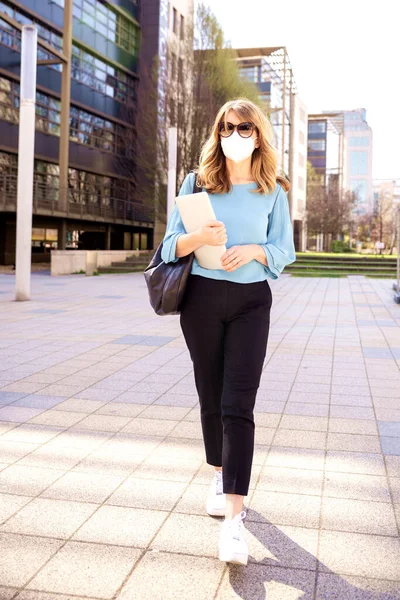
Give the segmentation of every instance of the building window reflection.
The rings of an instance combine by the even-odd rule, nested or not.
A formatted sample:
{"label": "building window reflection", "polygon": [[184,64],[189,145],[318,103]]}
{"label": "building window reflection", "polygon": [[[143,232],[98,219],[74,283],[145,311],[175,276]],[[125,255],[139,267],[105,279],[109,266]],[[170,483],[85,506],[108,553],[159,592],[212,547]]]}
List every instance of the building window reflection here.
{"label": "building window reflection", "polygon": [[[105,151],[122,156],[131,156],[131,148],[129,142],[129,135],[127,140],[127,128],[83,110],[70,106],[70,139],[75,142],[95,147]],[[36,95],[36,129],[56,136],[60,136],[60,118],[61,104],[59,100],[38,91]],[[19,122],[19,99],[20,87],[18,83],[0,77],[0,118],[15,123]]]}

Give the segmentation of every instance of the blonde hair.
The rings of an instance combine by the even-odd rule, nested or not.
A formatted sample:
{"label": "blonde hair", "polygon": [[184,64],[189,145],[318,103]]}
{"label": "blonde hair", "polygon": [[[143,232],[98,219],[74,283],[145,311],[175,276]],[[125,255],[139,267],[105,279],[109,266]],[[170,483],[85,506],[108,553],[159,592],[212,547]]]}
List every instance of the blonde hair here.
{"label": "blonde hair", "polygon": [[275,149],[272,144],[273,136],[273,131],[271,123],[259,107],[246,98],[240,98],[225,103],[218,112],[210,136],[203,146],[200,156],[197,172],[197,184],[201,187],[205,187],[209,193],[226,193],[230,191],[231,185],[227,174],[226,159],[221,147],[218,129],[218,124],[223,121],[227,124],[227,115],[231,109],[245,121],[253,123],[257,130],[259,147],[254,149],[251,164],[252,176],[258,187],[253,192],[261,194],[268,194],[275,190],[277,181],[286,192],[290,189],[290,184],[285,177],[277,175],[277,159]]}

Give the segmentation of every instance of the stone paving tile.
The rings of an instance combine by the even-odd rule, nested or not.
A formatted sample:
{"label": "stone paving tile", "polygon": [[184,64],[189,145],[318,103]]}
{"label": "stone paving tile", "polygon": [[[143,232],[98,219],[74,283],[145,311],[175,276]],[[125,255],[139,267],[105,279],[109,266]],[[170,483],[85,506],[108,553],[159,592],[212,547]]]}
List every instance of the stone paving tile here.
{"label": "stone paving tile", "polygon": [[29,536],[0,532],[0,580],[3,586],[23,587],[33,575],[54,555],[64,542],[61,540],[46,538],[37,538]]}
{"label": "stone paving tile", "polygon": [[400,539],[396,537],[348,532],[321,530],[318,557],[320,562],[319,569],[323,572],[333,572],[337,574],[343,574],[377,578],[400,582],[400,561],[392,559],[400,554]]}
{"label": "stone paving tile", "polygon": [[28,454],[19,460],[17,465],[26,466],[39,467],[49,469],[54,469],[64,471],[64,472],[74,467],[89,454],[91,448],[84,448],[62,447],[55,450],[54,448],[45,445],[41,446],[37,446]]}
{"label": "stone paving tile", "polygon": [[214,558],[218,556],[218,538],[220,529],[221,519],[208,516],[186,515],[184,514],[172,513],[168,518],[152,542],[151,547],[155,550],[161,551],[176,552],[198,556],[206,556]]}
{"label": "stone paving tile", "polygon": [[326,471],[336,471],[344,473],[355,473],[385,476],[385,471],[383,457],[379,454],[341,451],[327,450],[326,463],[325,467]]}
{"label": "stone paving tile", "polygon": [[[147,406],[142,404],[121,403],[113,402],[102,404],[102,406],[97,409],[97,414],[106,415],[110,415],[124,417],[128,417],[132,418],[142,414],[146,410]],[[161,416],[156,418],[162,418]]]}
{"label": "stone paving tile", "polygon": [[38,444],[46,443],[49,440],[53,438],[63,431],[63,428],[43,426],[30,423],[20,424],[2,435],[1,440],[4,441],[9,441],[24,442]]}
{"label": "stone paving tile", "polygon": [[322,521],[321,525],[322,529],[326,529],[340,531],[351,531],[361,533],[366,533],[384,535],[397,536],[397,529],[393,507],[390,503],[349,499],[324,497],[322,501]]}
{"label": "stone paving tile", "polygon": [[152,419],[142,418],[143,412],[142,415],[131,420],[123,427],[123,433],[128,433],[164,436],[171,433],[175,434],[176,428],[180,422],[178,421],[163,419]]}
{"label": "stone paving tile", "polygon": [[140,454],[121,454],[112,449],[100,447],[98,450],[95,450],[84,456],[72,466],[71,471],[83,473],[101,473],[107,475],[117,475],[126,476],[132,473],[134,469],[144,461],[146,455]]}
{"label": "stone paving tile", "polygon": [[321,498],[318,496],[313,496],[304,494],[286,493],[268,491],[256,490],[249,502],[249,510],[247,514],[248,521],[263,522],[284,525],[290,525],[315,528],[318,527],[321,507]]}
{"label": "stone paving tile", "polygon": [[358,419],[360,420],[354,419],[349,420],[342,418],[330,417],[328,427],[330,432],[342,433],[357,434],[378,435],[378,430],[376,424],[370,420]]}
{"label": "stone paving tile", "polygon": [[4,532],[26,534],[34,536],[57,538],[69,538],[94,512],[98,507],[94,504],[75,502],[71,502],[41,498],[35,498],[28,504],[20,509],[17,513],[1,526],[1,531]]}
{"label": "stone paving tile", "polygon": [[374,501],[387,502],[391,501],[388,483],[386,476],[370,475],[363,473],[354,473],[326,472],[324,479],[324,484],[323,495],[329,497],[343,498]]}
{"label": "stone paving tile", "polygon": [[[2,598],[2,600],[11,600],[15,595],[18,590],[18,588],[5,587],[1,586],[0,587],[0,598]],[[21,594],[19,598],[22,598]],[[4,293],[2,292],[0,292],[0,293]]]}
{"label": "stone paving tile", "polygon": [[325,454],[324,450],[290,448],[282,447],[273,447],[269,453],[265,465],[270,466],[284,467],[315,470],[317,469],[322,470],[324,467],[324,462]]}
{"label": "stone paving tile", "polygon": [[150,542],[165,520],[168,516],[168,512],[160,511],[148,510],[126,507],[108,505],[102,506],[87,520],[71,538],[72,541],[91,542],[103,544],[141,548],[145,548]]}
{"label": "stone paving tile", "polygon": [[13,406],[19,406],[35,408],[51,408],[60,404],[65,401],[65,396],[54,396],[35,394],[31,394],[13,402]]}
{"label": "stone paving tile", "polygon": [[145,480],[142,478],[136,478],[134,472],[133,475],[127,478],[109,498],[106,502],[107,505],[130,507],[150,510],[171,511],[184,492],[188,482],[178,481],[156,480]]}
{"label": "stone paving tile", "polygon": [[349,451],[362,452],[381,453],[381,448],[378,435],[373,436],[356,434],[332,432],[328,432],[327,445],[327,449],[330,450]]}
{"label": "stone paving tile", "polygon": [[30,419],[29,424],[35,424],[45,426],[58,427],[62,429],[65,429],[77,424],[85,418],[85,414],[81,412],[72,412],[70,411],[66,412],[59,410],[54,409],[43,412],[37,416]]}
{"label": "stone paving tile", "polygon": [[289,468],[272,466],[264,466],[261,471],[260,478],[257,489],[261,491],[271,491],[287,493],[295,493],[320,496],[322,491],[323,477],[323,472],[319,470]]}
{"label": "stone paving tile", "polygon": [[27,586],[27,589],[44,590],[58,594],[62,593],[74,595],[95,596],[101,598],[111,598],[121,586],[141,554],[141,550],[114,546],[70,541],[66,544],[40,571]]}
{"label": "stone paving tile", "polygon": [[381,436],[382,449],[384,454],[395,455],[400,456],[400,438],[398,437],[391,437]]}
{"label": "stone paving tile", "polygon": [[188,482],[192,479],[201,465],[201,461],[194,459],[180,458],[176,458],[172,461],[165,457],[165,458],[150,456],[143,461],[136,469],[134,475],[135,477],[139,478],[155,480],[166,480]]}
{"label": "stone paving tile", "polygon": [[333,573],[318,573],[317,587],[315,600],[330,600],[338,598],[357,600],[400,600],[400,587],[397,582],[374,578],[352,576],[345,574],[337,575]]}
{"label": "stone paving tile", "polygon": [[292,447],[298,448],[302,447],[312,449],[325,449],[326,445],[326,438],[327,434],[325,432],[313,431],[308,431],[306,437],[303,431],[299,430],[279,428],[275,436],[273,442],[273,446]]}
{"label": "stone paving tile", "polygon": [[8,493],[0,493],[0,519],[2,526],[4,522],[32,500],[32,498],[28,496],[20,496]]}
{"label": "stone paving tile", "polygon": [[226,572],[215,600],[249,599],[254,600],[300,600],[312,600],[315,586],[315,572],[311,570],[293,569],[277,566],[270,566],[255,564],[249,564],[244,571],[241,567],[232,565]]}
{"label": "stone paving tile", "polygon": [[322,417],[327,416],[329,412],[329,405],[327,404],[304,403],[298,402],[292,402],[289,400],[285,407],[284,412],[285,414],[317,416]]}
{"label": "stone paving tile", "polygon": [[34,496],[39,494],[63,475],[63,471],[54,469],[49,469],[22,465],[19,463],[10,466],[0,472],[0,492],[12,492],[16,494]]}
{"label": "stone paving tile", "polygon": [[378,420],[378,426],[380,435],[383,436],[391,436],[399,438],[400,436],[400,422],[379,422]]}
{"label": "stone paving tile", "polygon": [[399,477],[390,477],[389,482],[390,480],[390,486],[392,491],[394,504],[395,503],[396,503],[400,504],[400,472],[398,472]]}
{"label": "stone paving tile", "polygon": [[209,600],[214,597],[226,564],[211,558],[190,556],[183,554],[175,554],[167,552],[156,552],[148,551],[128,580],[121,593],[117,596],[117,600],[132,600],[132,598],[140,598],[140,600],[154,600],[159,597],[165,600],[173,600],[186,598],[190,595],[191,600]]}
{"label": "stone paving tile", "polygon": [[0,455],[2,463],[6,463],[8,465],[20,460],[24,457],[28,455],[32,452],[36,450],[40,445],[31,443],[24,442],[6,441],[2,442],[0,437]]}
{"label": "stone paving tile", "polygon": [[12,405],[2,406],[0,409],[0,420],[4,421],[8,421],[18,423],[23,423],[42,413],[46,409],[40,409],[21,407],[16,406]]}
{"label": "stone paving tile", "polygon": [[157,399],[154,403],[156,405],[179,406],[184,407],[188,407],[192,408],[198,404],[198,397],[193,395],[173,394],[168,393],[163,395]]}
{"label": "stone paving tile", "polygon": [[[94,473],[69,472],[61,476],[57,473],[57,481],[51,485],[46,485],[47,489],[42,492],[41,497],[58,500],[64,500],[82,502],[102,503],[123,481],[125,477],[111,475],[105,476],[104,474]],[[55,472],[49,469],[50,474]]]}

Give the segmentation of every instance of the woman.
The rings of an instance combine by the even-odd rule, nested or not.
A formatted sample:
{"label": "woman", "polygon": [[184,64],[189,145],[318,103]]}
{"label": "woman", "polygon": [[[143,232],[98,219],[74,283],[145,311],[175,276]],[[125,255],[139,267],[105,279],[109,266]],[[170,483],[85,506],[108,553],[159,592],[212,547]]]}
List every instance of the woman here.
{"label": "woman", "polygon": [[[270,123],[258,107],[245,98],[225,103],[218,113],[210,136],[202,149],[197,176],[197,184],[208,192],[217,220],[187,235],[176,205],[169,220],[163,243],[162,257],[165,262],[175,262],[203,245],[226,245],[227,249],[221,259],[221,269],[205,270],[194,260],[180,315],[181,327],[193,362],[196,387],[199,395],[201,422],[207,463],[214,466],[215,473],[206,504],[208,515],[225,516],[219,539],[219,558],[224,561],[247,565],[248,551],[243,522],[246,514],[243,510],[243,499],[248,493],[254,449],[254,406],[266,352],[269,331],[272,296],[267,278],[276,279],[285,266],[296,260],[287,195],[289,185],[286,179],[277,176],[277,163],[275,151],[271,143],[273,133]],[[183,183],[179,195],[192,193],[195,174],[189,173]]]}

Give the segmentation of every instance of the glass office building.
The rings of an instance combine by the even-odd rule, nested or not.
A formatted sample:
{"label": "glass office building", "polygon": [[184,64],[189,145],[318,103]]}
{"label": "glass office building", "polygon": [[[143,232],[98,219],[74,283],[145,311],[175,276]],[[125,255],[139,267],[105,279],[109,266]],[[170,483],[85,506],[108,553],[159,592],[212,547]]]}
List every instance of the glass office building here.
{"label": "glass office building", "polygon": [[36,23],[39,38],[47,47],[38,45],[33,213],[32,258],[38,261],[48,261],[50,248],[131,249],[152,247],[153,217],[151,208],[142,203],[137,190],[137,171],[135,161],[135,107],[139,77],[139,55],[142,51],[141,41],[143,12],[137,0],[73,0],[72,52],[71,57],[71,101],[69,119],[69,147],[68,194],[66,206],[59,203],[59,155],[61,96],[61,63],[52,62],[51,48],[62,53],[63,42],[64,0],[0,0],[0,264],[13,264],[15,259],[16,189],[17,178],[21,32],[18,25]]}
{"label": "glass office building", "polygon": [[334,111],[342,116],[347,149],[345,187],[355,193],[356,199],[356,204],[353,211],[356,214],[363,214],[372,213],[373,209],[373,194],[372,161],[373,137],[371,127],[367,124],[366,111],[364,108],[345,111]]}

